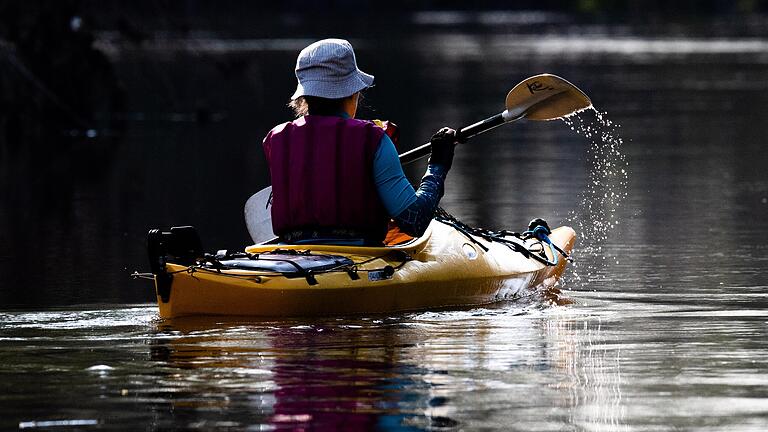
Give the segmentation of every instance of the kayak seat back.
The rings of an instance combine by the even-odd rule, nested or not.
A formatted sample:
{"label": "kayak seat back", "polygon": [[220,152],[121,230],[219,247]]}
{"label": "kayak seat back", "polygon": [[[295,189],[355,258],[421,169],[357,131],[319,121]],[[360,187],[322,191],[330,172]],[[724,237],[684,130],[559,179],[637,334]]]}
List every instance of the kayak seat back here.
{"label": "kayak seat back", "polygon": [[266,243],[247,246],[245,249],[246,253],[256,254],[274,251],[277,248],[285,250],[303,250],[310,249],[314,252],[321,252],[340,253],[359,256],[379,256],[386,255],[395,251],[401,251],[413,256],[422,251],[427,245],[432,234],[432,229],[430,225],[421,237],[407,239],[405,242],[394,245],[377,247],[373,246],[357,246],[335,245],[319,244],[315,245],[305,244],[270,244]]}

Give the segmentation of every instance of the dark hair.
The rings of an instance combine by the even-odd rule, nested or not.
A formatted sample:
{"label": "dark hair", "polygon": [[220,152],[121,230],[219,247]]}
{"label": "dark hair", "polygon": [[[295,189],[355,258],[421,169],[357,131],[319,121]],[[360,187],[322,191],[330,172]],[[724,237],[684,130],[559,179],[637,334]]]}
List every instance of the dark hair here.
{"label": "dark hair", "polygon": [[343,100],[347,98],[331,99],[314,96],[301,96],[289,102],[288,106],[292,109],[296,117],[300,117],[308,114],[317,115],[324,115],[328,116],[333,115],[337,115],[344,110]]}

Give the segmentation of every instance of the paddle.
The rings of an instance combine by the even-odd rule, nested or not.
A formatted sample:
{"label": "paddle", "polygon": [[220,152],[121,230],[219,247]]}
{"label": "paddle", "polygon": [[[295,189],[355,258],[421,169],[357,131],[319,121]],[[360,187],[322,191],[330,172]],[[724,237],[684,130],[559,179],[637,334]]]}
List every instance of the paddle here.
{"label": "paddle", "polygon": [[[515,86],[506,96],[505,111],[456,131],[459,142],[464,142],[473,137],[502,125],[522,119],[541,121],[553,120],[568,116],[591,106],[591,101],[582,91],[566,80],[555,75],[541,74],[526,79]],[[272,188],[269,186],[250,197],[245,206],[245,217],[248,230],[255,243],[260,243],[276,237],[272,231],[270,199]],[[405,165],[420,159],[430,154],[430,144],[428,143],[399,155],[401,163]]]}
{"label": "paddle", "polygon": [[[463,142],[475,136],[507,123],[513,122],[524,118],[528,120],[543,121],[558,119],[575,113],[591,106],[591,101],[583,92],[566,80],[555,75],[547,74],[541,74],[529,78],[517,84],[507,95],[505,102],[505,111],[461,129],[457,133],[458,142]],[[428,143],[400,155],[400,160],[403,165],[409,164],[430,154],[430,144]]]}

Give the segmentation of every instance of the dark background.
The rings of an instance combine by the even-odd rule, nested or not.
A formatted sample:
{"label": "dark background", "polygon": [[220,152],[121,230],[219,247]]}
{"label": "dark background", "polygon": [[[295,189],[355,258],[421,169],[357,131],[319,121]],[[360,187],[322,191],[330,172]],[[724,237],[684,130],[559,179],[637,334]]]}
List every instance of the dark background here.
{"label": "dark background", "polygon": [[[287,101],[295,86],[293,67],[299,49],[324,37],[346,37],[354,43],[361,68],[376,75],[376,86],[366,93],[361,118],[387,118],[401,125],[403,150],[420,144],[442,125],[463,126],[500,111],[506,91],[525,77],[545,71],[562,75],[578,85],[622,126],[633,171],[624,218],[628,229],[617,228],[612,241],[652,246],[675,237],[680,223],[710,232],[735,223],[758,225],[757,240],[764,239],[765,192],[763,132],[767,54],[763,45],[768,1],[657,1],[627,2],[594,0],[573,2],[385,2],[323,1],[319,2],[175,1],[108,2],[104,1],[0,1],[0,300],[9,309],[85,303],[113,303],[153,301],[150,284],[128,277],[134,270],[145,271],[144,240],[148,228],[190,224],[199,228],[206,250],[243,248],[249,242],[241,211],[247,197],[269,184],[259,141],[271,127],[290,118]],[[588,143],[560,124],[519,124],[490,134],[459,153],[443,204],[471,224],[519,229],[533,216],[544,216],[554,223],[588,223],[567,218],[580,204],[589,174]],[[733,52],[707,42],[738,41]],[[687,41],[702,42],[703,50],[679,48]],[[700,237],[693,244],[705,248],[711,237]],[[407,171],[417,181],[424,166]]]}

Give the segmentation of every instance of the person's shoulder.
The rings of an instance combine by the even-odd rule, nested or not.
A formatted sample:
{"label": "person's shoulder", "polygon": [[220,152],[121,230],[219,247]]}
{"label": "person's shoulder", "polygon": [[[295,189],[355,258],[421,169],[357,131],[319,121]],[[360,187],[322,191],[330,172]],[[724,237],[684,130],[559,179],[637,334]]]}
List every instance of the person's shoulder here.
{"label": "person's shoulder", "polygon": [[384,129],[380,125],[375,122],[371,120],[363,120],[349,118],[344,120],[351,127],[367,129],[377,134],[384,134]]}
{"label": "person's shoulder", "polygon": [[303,123],[303,118],[299,118],[299,119],[282,123],[274,127],[268,132],[267,136],[284,131],[287,128],[295,126],[297,122],[301,120]]}
{"label": "person's shoulder", "polygon": [[292,124],[292,122],[285,122],[274,127],[265,135],[262,141],[263,145],[269,146],[273,140],[273,136],[280,133]]}

